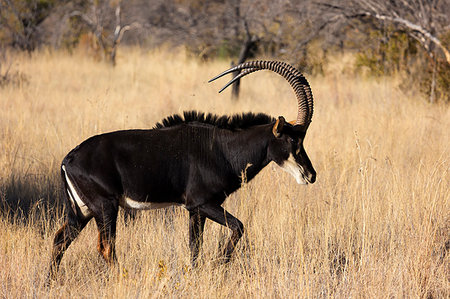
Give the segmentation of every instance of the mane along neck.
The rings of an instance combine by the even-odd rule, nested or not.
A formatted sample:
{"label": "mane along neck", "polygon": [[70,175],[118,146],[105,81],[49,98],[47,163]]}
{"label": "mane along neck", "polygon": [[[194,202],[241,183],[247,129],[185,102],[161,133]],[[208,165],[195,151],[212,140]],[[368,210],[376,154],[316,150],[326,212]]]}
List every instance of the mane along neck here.
{"label": "mane along neck", "polygon": [[256,114],[251,112],[228,116],[228,115],[219,116],[214,114],[195,111],[185,111],[182,116],[179,114],[175,114],[166,118],[159,122],[154,127],[154,129],[159,129],[197,122],[214,126],[223,129],[233,130],[232,131],[245,129],[254,126],[266,124],[270,124],[276,120],[272,117],[263,113]]}

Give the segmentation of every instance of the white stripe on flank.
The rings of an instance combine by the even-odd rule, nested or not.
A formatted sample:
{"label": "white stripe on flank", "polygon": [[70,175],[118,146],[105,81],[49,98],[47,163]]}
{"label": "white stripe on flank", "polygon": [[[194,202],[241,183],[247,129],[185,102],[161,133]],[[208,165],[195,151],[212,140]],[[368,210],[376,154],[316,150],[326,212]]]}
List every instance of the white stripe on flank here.
{"label": "white stripe on flank", "polygon": [[169,207],[170,206],[175,204],[173,203],[164,203],[146,202],[142,202],[136,201],[128,197],[124,196],[125,197],[122,197],[120,201],[120,205],[127,208],[143,210],[154,209]]}
{"label": "white stripe on flank", "polygon": [[84,217],[88,217],[91,215],[91,211],[81,199],[77,192],[76,191],[71,181],[68,176],[64,165],[62,165],[62,169],[64,172],[65,176],[69,189],[66,190],[73,205],[77,205],[79,208]]}

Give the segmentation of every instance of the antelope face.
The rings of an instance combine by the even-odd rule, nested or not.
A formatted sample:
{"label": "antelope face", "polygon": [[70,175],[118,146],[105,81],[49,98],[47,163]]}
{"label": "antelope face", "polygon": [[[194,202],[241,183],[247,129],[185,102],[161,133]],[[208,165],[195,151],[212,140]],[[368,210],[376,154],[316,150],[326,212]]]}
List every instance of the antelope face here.
{"label": "antelope face", "polygon": [[303,145],[303,141],[306,133],[303,127],[286,123],[283,117],[279,117],[279,118],[274,126],[272,131],[275,137],[269,146],[269,158],[279,165],[284,170],[291,174],[294,177],[298,184],[303,184],[314,183],[316,179],[316,173],[306,152]]}

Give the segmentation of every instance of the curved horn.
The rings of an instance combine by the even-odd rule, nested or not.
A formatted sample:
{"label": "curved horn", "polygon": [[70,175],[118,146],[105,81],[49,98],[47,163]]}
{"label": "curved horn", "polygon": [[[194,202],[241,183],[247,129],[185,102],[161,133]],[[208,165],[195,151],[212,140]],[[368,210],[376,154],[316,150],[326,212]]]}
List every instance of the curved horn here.
{"label": "curved horn", "polygon": [[313,110],[313,96],[308,82],[304,76],[296,69],[287,63],[276,61],[252,61],[250,62],[246,62],[225,71],[208,81],[211,82],[227,74],[237,71],[244,70],[224,86],[219,92],[222,91],[237,80],[255,71],[267,69],[277,73],[286,79],[294,90],[296,96],[298,101],[298,110],[297,119],[295,124],[304,126],[306,129],[311,121]]}

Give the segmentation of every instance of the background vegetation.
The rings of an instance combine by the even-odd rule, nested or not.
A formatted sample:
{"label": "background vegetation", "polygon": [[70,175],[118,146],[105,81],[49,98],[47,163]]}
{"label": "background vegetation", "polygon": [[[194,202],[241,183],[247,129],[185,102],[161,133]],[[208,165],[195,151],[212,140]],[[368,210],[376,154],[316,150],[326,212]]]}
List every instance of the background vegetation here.
{"label": "background vegetation", "polygon": [[[450,297],[449,251],[450,247],[449,166],[450,123],[449,0],[378,1],[366,0],[327,1],[250,1],[156,0],[104,1],[0,0],[0,298],[44,297],[280,297],[393,297],[446,298]],[[244,185],[225,202],[226,209],[243,221],[247,229],[231,263],[225,266],[217,265],[219,244],[229,235],[229,230],[207,221],[200,268],[190,270],[189,261],[187,212],[181,208],[145,211],[126,226],[121,216],[118,227],[117,251],[121,267],[110,271],[96,252],[96,227],[91,223],[71,246],[63,259],[59,279],[49,288],[44,287],[53,236],[63,222],[59,167],[66,153],[89,136],[118,129],[149,128],[167,115],[193,109],[222,114],[252,111],[294,118],[296,114],[294,95],[284,79],[268,72],[261,72],[244,79],[239,101],[231,100],[230,93],[216,94],[224,81],[207,85],[206,81],[235,62],[254,58],[282,59],[298,67],[310,81],[315,98],[315,112],[305,143],[306,149],[318,173],[317,182],[306,187],[297,185],[294,180],[275,165],[270,165],[250,183]]]}
{"label": "background vegetation", "polygon": [[242,220],[247,229],[231,263],[225,266],[215,265],[220,242],[229,234],[229,230],[207,221],[201,267],[193,271],[189,266],[187,211],[181,208],[141,212],[135,221],[126,226],[120,217],[118,228],[117,251],[120,264],[118,271],[110,271],[96,251],[96,228],[92,222],[70,247],[63,260],[59,279],[48,289],[43,286],[47,271],[53,235],[62,223],[59,166],[64,154],[90,135],[118,129],[151,127],[164,116],[192,108],[221,114],[248,111],[261,111],[294,119],[296,114],[295,98],[288,84],[280,77],[264,71],[245,79],[240,102],[231,101],[227,93],[218,96],[217,91],[223,82],[208,84],[207,80],[229,66],[226,61],[199,62],[182,51],[170,54],[163,50],[147,52],[137,49],[124,48],[115,69],[77,52],[71,55],[60,52],[34,52],[30,54],[11,54],[16,63],[13,70],[27,75],[27,83],[2,87],[0,103],[0,198],[3,205],[0,220],[0,298],[43,297],[222,297],[411,297],[446,298],[449,294],[449,139],[450,111],[446,104],[430,104],[417,97],[408,97],[396,88],[396,77],[377,79],[340,75],[350,57],[342,56],[331,62],[325,72],[333,75],[309,77],[315,97],[315,114],[305,142],[306,149],[318,173],[317,183],[306,187],[299,185],[288,175],[273,164],[225,202],[225,208]]}
{"label": "background vegetation", "polygon": [[264,0],[260,1],[240,0],[151,0],[100,0],[78,1],[28,0],[0,0],[0,42],[2,46],[30,52],[43,47],[72,50],[80,46],[90,55],[115,65],[117,52],[121,44],[138,45],[145,50],[167,44],[168,48],[181,45],[194,57],[204,60],[222,58],[239,63],[256,56],[267,56],[290,62],[306,73],[321,73],[329,58],[344,52],[357,54],[359,59],[350,67],[366,74],[378,76],[402,73],[398,85],[406,92],[421,92],[429,102],[450,101],[450,54],[449,50],[450,34],[450,0],[415,0],[411,1],[395,0],[339,0],[323,2],[312,0]]}

